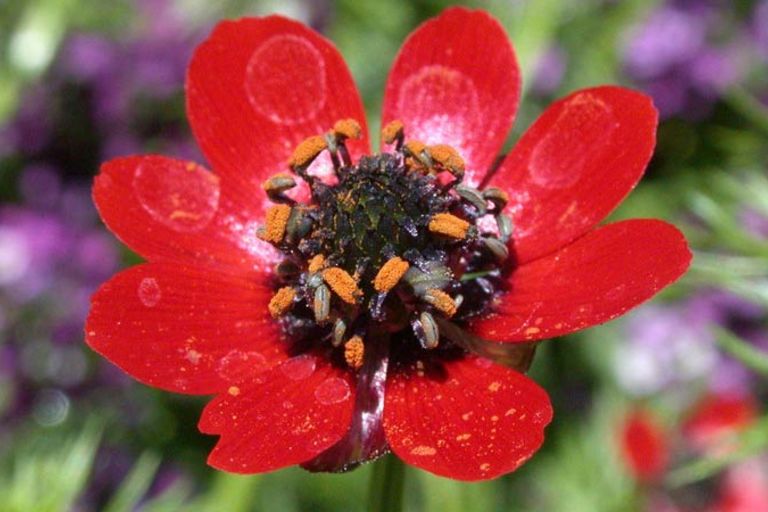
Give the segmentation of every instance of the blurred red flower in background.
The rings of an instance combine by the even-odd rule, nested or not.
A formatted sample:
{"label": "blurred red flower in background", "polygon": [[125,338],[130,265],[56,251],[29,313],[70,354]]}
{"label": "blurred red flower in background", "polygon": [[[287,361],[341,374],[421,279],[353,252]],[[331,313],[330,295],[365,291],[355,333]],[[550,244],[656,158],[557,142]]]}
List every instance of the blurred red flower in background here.
{"label": "blurred red flower in background", "polygon": [[[409,314],[435,313],[441,347],[422,347],[409,329],[388,332],[386,344],[366,337],[360,365],[328,341],[328,327],[312,321],[311,300],[298,292],[295,308],[309,314],[275,319],[268,309],[282,278],[274,270],[280,254],[257,235],[270,207],[262,182],[285,168],[296,146],[345,118],[359,122],[362,136],[345,141],[352,162],[371,152],[363,107],[348,69],[332,44],[301,24],[276,16],[221,23],[196,51],[186,77],[188,116],[196,137],[215,174],[197,164],[159,156],[134,156],[107,161],[95,182],[93,196],[104,222],[125,244],[149,261],[116,275],[95,294],[86,328],[87,343],[143,383],[179,393],[217,395],[204,411],[199,430],[221,436],[208,461],[217,468],[242,473],[263,472],[298,463],[315,470],[342,470],[391,450],[408,463],[438,474],[462,480],[489,479],[516,469],[541,446],[552,412],[547,393],[522,373],[530,362],[531,343],[608,321],[649,298],[683,274],[691,259],[685,240],[673,226],[657,220],[630,220],[596,227],[639,181],[655,145],[656,111],[647,96],[615,86],[580,90],[548,107],[499,165],[494,165],[516,113],[520,92],[519,72],[513,50],[500,24],[485,13],[454,7],[421,26],[407,39],[390,72],[384,100],[383,122],[401,121],[404,134],[430,148],[448,144],[460,157],[468,195],[498,187],[506,205],[503,213],[515,228],[505,248],[499,248],[479,219],[457,242],[422,251],[437,260],[445,253],[484,258],[473,244],[482,242],[506,259],[504,267],[489,272],[495,284],[473,278],[471,290],[452,260],[452,285],[466,296],[432,295],[428,305],[403,302]],[[335,162],[323,152],[306,172],[333,187]],[[354,303],[357,327],[379,332],[374,313],[363,311]],[[288,204],[311,198],[304,182],[294,190]],[[473,290],[491,286],[487,302],[472,304]],[[326,275],[333,292],[334,312],[349,311]],[[311,262],[300,262],[301,279],[312,280]],[[451,209],[460,227],[475,218]],[[426,330],[424,316],[412,323],[417,334]],[[447,312],[436,300],[448,300],[459,313]],[[326,306],[331,299],[315,296],[315,305]]]}

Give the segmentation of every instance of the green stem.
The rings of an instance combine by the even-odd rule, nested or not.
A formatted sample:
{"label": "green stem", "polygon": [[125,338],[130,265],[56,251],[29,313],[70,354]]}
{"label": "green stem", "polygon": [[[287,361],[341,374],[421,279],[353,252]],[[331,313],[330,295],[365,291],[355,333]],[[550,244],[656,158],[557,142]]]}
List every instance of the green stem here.
{"label": "green stem", "polygon": [[371,476],[371,481],[369,489],[369,512],[401,512],[403,508],[403,492],[406,468],[403,462],[394,455],[391,454],[384,457],[374,464]]}
{"label": "green stem", "polygon": [[742,87],[734,87],[724,96],[730,106],[748,120],[755,126],[762,130],[764,134],[768,134],[768,109],[755,97]]}
{"label": "green stem", "polygon": [[716,329],[716,340],[719,346],[730,355],[739,360],[742,364],[768,378],[768,354],[750,344],[746,341],[741,339],[726,329]]}

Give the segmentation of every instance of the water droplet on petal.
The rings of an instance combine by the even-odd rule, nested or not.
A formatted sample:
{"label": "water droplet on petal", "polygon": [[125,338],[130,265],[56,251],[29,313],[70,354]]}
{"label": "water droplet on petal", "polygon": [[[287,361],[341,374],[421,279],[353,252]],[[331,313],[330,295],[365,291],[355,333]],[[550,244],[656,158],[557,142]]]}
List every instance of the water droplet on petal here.
{"label": "water droplet on petal", "polygon": [[249,351],[233,350],[223,356],[219,362],[217,369],[218,374],[225,380],[229,382],[240,382],[251,376],[267,369],[267,363],[266,359],[261,353],[254,351]]}
{"label": "water droplet on petal", "polygon": [[157,305],[161,298],[161,291],[156,279],[148,277],[149,278],[143,278],[139,284],[138,291],[138,297],[144,306],[149,307],[153,307]]}
{"label": "water droplet on petal", "polygon": [[336,377],[332,377],[321,383],[316,389],[314,394],[316,399],[323,405],[332,405],[347,400],[351,394],[349,385],[346,380]]}
{"label": "water droplet on petal", "polygon": [[220,193],[219,177],[195,164],[169,160],[155,161],[150,159],[145,161],[136,168],[133,181],[133,189],[142,207],[154,219],[163,225],[178,232],[188,233],[200,231],[208,225],[218,210]]}
{"label": "water droplet on petal", "polygon": [[293,380],[302,380],[307,378],[314,373],[316,366],[316,359],[314,356],[306,355],[301,355],[288,360],[281,365],[281,369],[286,376]]}
{"label": "water droplet on petal", "polygon": [[600,159],[604,151],[609,148],[618,125],[610,106],[587,92],[573,97],[563,108],[555,122],[550,126],[547,133],[531,152],[528,167],[531,179],[535,184],[544,188],[555,189],[567,188],[575,184],[581,177],[589,163]]}
{"label": "water droplet on petal", "polygon": [[324,58],[311,42],[302,37],[288,34],[275,36],[262,43],[253,53],[247,65],[244,88],[252,107],[259,114],[275,123],[286,125],[300,124],[312,120],[323,107],[326,99],[326,74]]}
{"label": "water droplet on petal", "polygon": [[[468,134],[478,133],[475,126],[468,126],[478,115],[480,104],[477,89],[472,79],[458,70],[436,64],[422,67],[404,80],[397,97],[397,108],[400,115],[406,123],[409,118],[420,120],[417,125],[407,127],[407,134],[409,138],[420,140],[427,144],[447,144],[454,147],[467,160],[472,161],[472,149],[467,143]],[[437,114],[434,109],[435,104],[441,108]]]}

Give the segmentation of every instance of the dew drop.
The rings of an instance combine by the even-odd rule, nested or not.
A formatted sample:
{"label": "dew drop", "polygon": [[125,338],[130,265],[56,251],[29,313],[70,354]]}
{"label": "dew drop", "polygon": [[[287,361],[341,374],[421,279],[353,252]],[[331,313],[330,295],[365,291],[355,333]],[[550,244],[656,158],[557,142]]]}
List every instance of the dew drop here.
{"label": "dew drop", "polygon": [[316,366],[316,361],[315,357],[308,355],[301,355],[288,360],[281,365],[281,369],[286,376],[293,380],[302,380],[308,378],[314,373]]}
{"label": "dew drop", "polygon": [[154,220],[175,231],[185,233],[197,232],[205,228],[211,221],[218,210],[220,194],[219,178],[196,164],[170,160],[155,160],[148,159],[136,168],[133,180],[133,189],[142,207]]}
{"label": "dew drop", "polygon": [[580,179],[589,164],[599,161],[610,146],[618,125],[610,106],[587,92],[570,99],[548,131],[531,152],[528,167],[531,180],[538,186],[549,189],[558,189],[570,187]]}
{"label": "dew drop", "polygon": [[247,65],[244,87],[251,106],[260,115],[278,124],[291,125],[303,123],[314,119],[325,103],[327,94],[325,60],[318,50],[305,38],[294,35],[278,35],[267,40],[254,51]]}
{"label": "dew drop", "polygon": [[217,370],[220,377],[229,382],[240,382],[253,375],[265,370],[267,366],[266,358],[260,353],[255,351],[250,351],[232,350],[220,359]]}
{"label": "dew drop", "polygon": [[316,389],[314,394],[316,399],[323,405],[330,405],[342,402],[348,399],[350,395],[350,388],[348,383],[344,379],[336,377],[332,377],[321,383]]}
{"label": "dew drop", "polygon": [[161,298],[161,291],[156,279],[154,278],[148,277],[142,279],[138,287],[138,297],[144,306],[149,307],[155,307],[159,302]]}
{"label": "dew drop", "polygon": [[[422,67],[404,80],[397,96],[397,113],[406,122],[408,137],[420,140],[428,144],[442,143],[453,146],[465,159],[472,160],[472,148],[467,143],[467,134],[478,133],[473,120],[479,118],[480,104],[477,88],[473,80],[460,71],[446,66],[434,64]],[[408,123],[408,119],[418,119],[419,123]]]}

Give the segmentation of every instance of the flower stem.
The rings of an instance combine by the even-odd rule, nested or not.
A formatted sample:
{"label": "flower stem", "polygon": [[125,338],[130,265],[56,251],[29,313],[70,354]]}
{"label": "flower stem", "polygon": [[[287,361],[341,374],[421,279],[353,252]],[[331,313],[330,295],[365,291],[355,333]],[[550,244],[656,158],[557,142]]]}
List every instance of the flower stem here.
{"label": "flower stem", "polygon": [[369,512],[401,512],[403,508],[403,492],[406,468],[403,462],[393,454],[389,454],[374,464],[371,476],[371,481],[369,489]]}

